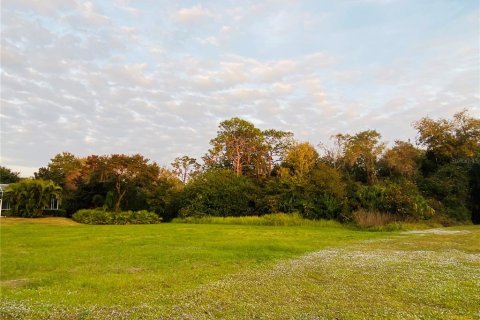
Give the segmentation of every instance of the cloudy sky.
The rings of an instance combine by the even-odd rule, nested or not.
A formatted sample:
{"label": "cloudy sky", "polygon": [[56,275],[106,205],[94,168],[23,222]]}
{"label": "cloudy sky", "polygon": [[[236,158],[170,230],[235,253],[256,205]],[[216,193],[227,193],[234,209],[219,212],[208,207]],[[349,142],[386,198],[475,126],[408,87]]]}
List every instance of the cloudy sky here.
{"label": "cloudy sky", "polygon": [[480,116],[479,5],[478,0],[416,0],[206,1],[146,1],[113,0],[97,1],[65,0],[2,0],[1,9],[1,164],[29,176],[57,153],[68,151],[80,156],[92,154],[140,153],[162,165],[168,165],[175,157],[187,154],[199,158],[206,152],[220,122],[235,116],[251,121],[261,129],[273,128],[292,131],[297,139],[317,144],[337,133],[353,133],[367,129],[375,129],[382,133],[384,141],[416,138],[411,123],[424,116],[449,117],[467,107],[473,116]]}

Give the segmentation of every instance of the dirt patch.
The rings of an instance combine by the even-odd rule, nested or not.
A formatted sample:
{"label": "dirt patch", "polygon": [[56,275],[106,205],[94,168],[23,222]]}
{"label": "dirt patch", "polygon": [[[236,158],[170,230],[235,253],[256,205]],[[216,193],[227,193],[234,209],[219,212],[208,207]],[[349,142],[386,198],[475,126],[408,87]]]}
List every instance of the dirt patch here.
{"label": "dirt patch", "polygon": [[437,228],[435,229],[420,230],[408,231],[404,232],[404,234],[425,234],[444,235],[463,234],[468,234],[472,232],[465,230],[451,230],[439,229]]}
{"label": "dirt patch", "polygon": [[132,267],[130,268],[129,268],[126,270],[128,274],[129,273],[139,273],[144,271],[144,269],[139,267]]}
{"label": "dirt patch", "polygon": [[25,279],[16,279],[6,280],[0,281],[0,285],[3,286],[13,288],[22,287],[26,286],[29,282],[29,279],[23,278]]}
{"label": "dirt patch", "polygon": [[5,226],[11,225],[26,224],[36,224],[59,225],[63,225],[68,226],[81,225],[73,220],[67,218],[55,217],[30,218],[7,217],[3,216],[0,220],[0,225]]}

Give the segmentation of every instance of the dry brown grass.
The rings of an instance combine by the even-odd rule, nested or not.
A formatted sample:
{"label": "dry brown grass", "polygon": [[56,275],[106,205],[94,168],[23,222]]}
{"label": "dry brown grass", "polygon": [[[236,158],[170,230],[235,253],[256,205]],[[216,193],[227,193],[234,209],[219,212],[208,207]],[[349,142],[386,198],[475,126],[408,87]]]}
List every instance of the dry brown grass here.
{"label": "dry brown grass", "polygon": [[383,226],[398,221],[398,218],[392,214],[373,211],[357,210],[359,211],[354,212],[352,216],[354,221],[357,226],[364,228],[379,226]]}
{"label": "dry brown grass", "polygon": [[29,279],[23,278],[22,279],[18,279],[4,280],[0,281],[0,287],[4,287],[2,286],[13,288],[23,287],[27,285],[30,281]]}
{"label": "dry brown grass", "polygon": [[78,223],[70,219],[61,217],[52,217],[32,218],[28,218],[8,217],[2,216],[0,219],[0,224],[3,226],[23,224],[37,224],[60,225],[66,226],[70,225],[78,225]]}

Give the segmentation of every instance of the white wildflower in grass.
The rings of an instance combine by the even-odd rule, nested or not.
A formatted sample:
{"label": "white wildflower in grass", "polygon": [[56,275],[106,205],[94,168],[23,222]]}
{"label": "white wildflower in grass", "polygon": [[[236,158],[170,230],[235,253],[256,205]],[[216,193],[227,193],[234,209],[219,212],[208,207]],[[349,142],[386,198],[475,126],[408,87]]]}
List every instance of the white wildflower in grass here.
{"label": "white wildflower in grass", "polygon": [[[379,250],[371,249],[363,244],[351,247],[318,251],[295,259],[282,262],[267,270],[253,272],[249,271],[229,276],[221,280],[201,287],[187,294],[182,301],[189,301],[188,305],[180,304],[173,309],[173,315],[178,310],[202,317],[218,310],[219,301],[224,302],[220,318],[243,319],[254,317],[262,319],[313,319],[317,318],[328,319],[343,318],[348,319],[382,319],[386,318],[401,319],[442,319],[454,317],[473,319],[478,313],[477,309],[480,304],[480,254],[465,252],[456,249],[439,251],[435,250],[402,250],[387,248]],[[427,233],[436,236],[445,234],[456,235],[460,233],[443,233],[435,231]],[[195,313],[200,308],[203,313]]]}

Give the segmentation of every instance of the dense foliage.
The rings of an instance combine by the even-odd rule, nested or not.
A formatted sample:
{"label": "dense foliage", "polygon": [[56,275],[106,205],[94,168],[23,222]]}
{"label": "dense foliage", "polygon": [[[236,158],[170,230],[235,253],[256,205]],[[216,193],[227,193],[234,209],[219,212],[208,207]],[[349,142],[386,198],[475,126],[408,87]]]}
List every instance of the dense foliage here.
{"label": "dense foliage", "polygon": [[256,214],[256,203],[259,192],[258,187],[251,178],[243,176],[237,176],[232,170],[226,169],[211,169],[196,178],[186,185],[182,195],[182,206],[180,213],[181,217],[202,215],[225,216],[240,216]]}
{"label": "dense foliage", "polygon": [[108,225],[112,224],[115,225],[138,224],[151,224],[160,223],[161,219],[155,213],[144,210],[138,211],[107,211],[100,209],[83,209],[78,211],[72,215],[72,219],[80,223],[98,225]]}
{"label": "dense foliage", "polygon": [[103,208],[105,212],[135,211],[146,210],[154,212],[166,222],[176,217],[229,216],[250,216],[281,212],[298,213],[308,219],[336,219],[342,221],[353,221],[361,215],[364,219],[387,216],[394,220],[434,219],[443,223],[468,222],[480,223],[480,119],[472,117],[465,110],[448,119],[423,118],[413,124],[418,132],[416,144],[406,141],[396,141],[390,145],[383,141],[380,133],[372,129],[352,134],[339,134],[332,136],[332,144],[320,143],[318,149],[309,143],[294,141],[292,133],[273,129],[261,130],[246,120],[235,118],[221,122],[216,137],[210,140],[211,147],[202,158],[203,164],[189,156],[177,157],[172,163],[172,170],[162,168],[140,155],[117,154],[106,156],[92,155],[82,159],[67,152],[56,155],[45,168],[40,168],[35,175],[36,179],[50,179],[62,188],[63,207],[69,216],[81,209]]}
{"label": "dense foliage", "polygon": [[3,184],[15,183],[20,181],[20,174],[19,172],[15,172],[8,168],[1,166],[0,167],[0,183]]}

